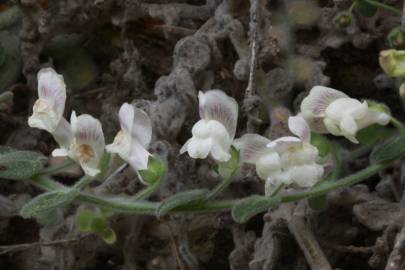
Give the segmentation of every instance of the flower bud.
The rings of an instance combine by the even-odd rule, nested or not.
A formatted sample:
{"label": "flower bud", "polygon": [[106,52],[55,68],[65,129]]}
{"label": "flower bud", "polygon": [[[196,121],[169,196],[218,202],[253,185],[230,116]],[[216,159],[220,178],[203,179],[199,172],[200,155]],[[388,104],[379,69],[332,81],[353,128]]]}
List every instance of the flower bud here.
{"label": "flower bud", "polygon": [[390,46],[390,47],[397,48],[401,48],[405,47],[405,32],[403,28],[401,27],[397,27],[393,29],[390,32],[387,36],[387,40]]}
{"label": "flower bud", "polygon": [[392,77],[405,77],[405,51],[399,50],[389,49],[391,50],[385,50],[380,52],[379,61],[381,67],[384,71],[387,74]]}
{"label": "flower bud", "polygon": [[340,12],[334,17],[333,21],[336,26],[343,29],[349,27],[352,22],[352,14],[348,12]]}

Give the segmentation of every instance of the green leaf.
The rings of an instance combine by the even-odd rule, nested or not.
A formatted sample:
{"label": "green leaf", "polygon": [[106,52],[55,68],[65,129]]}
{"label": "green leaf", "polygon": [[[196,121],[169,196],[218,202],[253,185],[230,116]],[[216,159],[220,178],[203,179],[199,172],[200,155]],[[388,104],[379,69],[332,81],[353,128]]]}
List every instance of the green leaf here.
{"label": "green leaf", "polygon": [[317,210],[322,210],[326,209],[327,205],[327,198],[326,194],[316,197],[307,199],[309,200],[308,201],[309,205],[312,209]]}
{"label": "green leaf", "polygon": [[239,201],[233,206],[232,211],[232,216],[235,221],[239,223],[243,223],[247,221],[252,217],[271,208],[273,208],[277,206],[281,203],[281,199],[278,197],[269,197],[257,195],[254,195],[243,199]]}
{"label": "green leaf", "polygon": [[33,199],[23,206],[19,213],[25,218],[29,218],[33,217],[36,218],[42,216],[53,209],[61,207],[73,201],[78,195],[80,191],[73,189],[69,190],[57,190],[41,194]]}
{"label": "green leaf", "polygon": [[356,137],[361,145],[373,145],[378,143],[381,142],[387,138],[392,136],[395,132],[395,130],[387,128],[387,127],[381,125],[375,124],[362,129],[357,133]]}
{"label": "green leaf", "polygon": [[17,180],[27,179],[40,172],[43,168],[46,161],[46,157],[39,153],[31,151],[18,151],[6,146],[0,146],[0,178],[8,179]]}
{"label": "green leaf", "polygon": [[91,223],[93,218],[95,214],[91,211],[86,209],[78,213],[75,220],[76,225],[81,232],[91,232]]}
{"label": "green leaf", "polygon": [[110,167],[111,159],[111,155],[110,153],[105,151],[100,161],[99,166],[100,171],[99,176],[100,178],[104,178],[108,172],[108,171]]}
{"label": "green leaf", "polygon": [[401,135],[400,135],[379,146],[376,147],[372,152],[370,158],[373,163],[381,163],[394,160],[398,158],[405,153],[405,137]]}
{"label": "green leaf", "polygon": [[154,156],[150,156],[148,162],[148,167],[146,170],[142,170],[138,171],[142,181],[147,184],[152,184],[162,180],[162,179],[165,175],[167,170],[166,165],[164,161]]}
{"label": "green leaf", "polygon": [[207,193],[208,195],[209,190],[205,189],[196,189],[194,190],[187,191],[179,193],[178,193],[162,201],[156,211],[158,216],[162,216],[166,214],[170,211],[181,206],[184,206],[197,203],[203,201],[206,197]]}
{"label": "green leaf", "polygon": [[368,17],[374,16],[375,15],[377,11],[377,7],[368,3],[364,0],[355,0],[356,4],[354,8],[357,11],[362,15]]}
{"label": "green leaf", "polygon": [[36,217],[37,222],[42,225],[48,227],[55,226],[61,224],[64,220],[63,210],[60,208],[55,208],[49,210],[38,213]]}

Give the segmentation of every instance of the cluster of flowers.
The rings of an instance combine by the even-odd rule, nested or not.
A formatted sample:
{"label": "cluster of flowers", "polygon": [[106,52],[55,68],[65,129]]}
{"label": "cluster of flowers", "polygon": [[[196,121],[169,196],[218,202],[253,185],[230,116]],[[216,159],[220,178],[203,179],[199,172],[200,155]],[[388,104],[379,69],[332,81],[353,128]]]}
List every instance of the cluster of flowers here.
{"label": "cluster of flowers", "polygon": [[[311,132],[322,133],[330,133],[336,136],[342,136],[357,144],[356,134],[360,129],[375,123],[383,125],[388,124],[391,118],[389,114],[375,110],[365,101],[361,102],[339,91],[321,86],[315,86],[301,104],[301,113],[288,119],[288,126],[293,136],[285,136],[272,141],[258,134],[246,134],[235,140],[238,116],[238,103],[220,90],[210,90],[204,93],[199,91],[199,111],[201,119],[192,127],[192,136],[181,149],[180,153],[188,152],[190,157],[203,159],[210,156],[218,162],[227,162],[231,157],[230,151],[232,146],[239,150],[242,162],[254,164],[259,177],[266,181],[266,193],[280,185],[293,185],[301,187],[311,187],[325,174],[317,148],[310,144]],[[29,119],[29,126],[49,131],[61,147],[53,151],[53,156],[68,156],[80,164],[86,174],[93,176],[100,172],[98,167],[105,148],[108,152],[116,153],[136,170],[147,169],[150,154],[147,149],[151,140],[152,132],[151,120],[144,111],[126,103],[121,106],[119,113],[119,119],[121,127],[112,144],[105,146],[104,138],[100,122],[91,116],[84,114],[77,117],[74,110],[71,115],[70,125],[63,117],[66,98],[66,88],[62,76],[57,74],[53,69],[45,68],[38,73],[38,99],[33,106],[33,114]]]}

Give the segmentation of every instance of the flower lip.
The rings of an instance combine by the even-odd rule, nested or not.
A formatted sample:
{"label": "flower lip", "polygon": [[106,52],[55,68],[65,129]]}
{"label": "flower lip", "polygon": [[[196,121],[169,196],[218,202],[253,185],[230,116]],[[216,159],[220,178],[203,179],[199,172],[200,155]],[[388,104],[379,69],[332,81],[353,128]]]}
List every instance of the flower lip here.
{"label": "flower lip", "polygon": [[119,111],[119,118],[121,129],[115,137],[113,143],[106,146],[106,150],[112,153],[116,153],[124,160],[129,163],[135,171],[148,169],[148,163],[150,154],[147,150],[152,138],[152,124],[148,115],[142,110],[134,106],[124,102]]}

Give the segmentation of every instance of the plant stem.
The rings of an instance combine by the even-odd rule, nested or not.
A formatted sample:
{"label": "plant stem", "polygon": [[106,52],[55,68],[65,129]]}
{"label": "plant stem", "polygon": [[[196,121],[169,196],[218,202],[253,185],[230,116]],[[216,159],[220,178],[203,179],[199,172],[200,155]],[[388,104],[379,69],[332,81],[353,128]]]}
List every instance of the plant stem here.
{"label": "plant stem", "polygon": [[[119,212],[133,213],[154,215],[159,204],[159,203],[144,201],[134,201],[130,199],[114,197],[101,197],[80,191],[78,198],[81,202],[89,203]],[[360,182],[375,174],[390,164],[374,164],[352,175],[343,178],[335,182],[331,183],[329,182],[314,188],[310,190],[294,194],[285,195],[280,197],[282,203],[294,202],[303,199],[316,197],[327,193],[335,189],[350,186]],[[200,204],[191,205],[179,207],[171,211],[173,213],[197,213],[199,214],[230,210],[237,201],[238,200],[220,200],[216,201],[206,201]],[[49,191],[66,187],[48,178],[39,178],[33,180],[32,183],[43,189],[44,189]]]}
{"label": "plant stem", "polygon": [[75,163],[72,159],[68,158],[68,159],[61,163],[56,165],[45,168],[39,173],[39,176],[48,175],[53,175],[62,171],[67,168],[71,166]]}
{"label": "plant stem", "polygon": [[86,175],[82,177],[74,184],[73,188],[76,189],[80,190],[87,186],[94,178],[87,175]]}
{"label": "plant stem", "polygon": [[348,11],[349,14],[352,14],[353,10],[355,7],[357,3],[356,1],[353,1]]}
{"label": "plant stem", "polygon": [[402,122],[397,119],[393,117],[391,117],[391,122],[399,131],[404,137],[405,135],[405,127]]}
{"label": "plant stem", "polygon": [[238,170],[235,170],[230,176],[224,179],[218,185],[214,187],[214,189],[210,191],[207,195],[206,200],[209,200],[213,198],[217,195],[221,193],[223,191],[229,186]]}
{"label": "plant stem", "polygon": [[364,1],[373,6],[385,9],[394,13],[401,16],[402,14],[402,12],[396,8],[385,4],[374,0],[364,0]]}
{"label": "plant stem", "polygon": [[144,189],[135,194],[131,199],[134,201],[142,200],[145,199],[158,190],[161,185],[163,176],[160,180],[148,186]]}
{"label": "plant stem", "polygon": [[382,169],[388,166],[390,164],[374,164],[358,172],[331,183],[332,182],[326,182],[310,190],[294,194],[291,194],[281,197],[281,202],[284,203],[297,201],[306,198],[310,198],[317,197],[339,188],[348,187],[358,183],[377,173]]}

